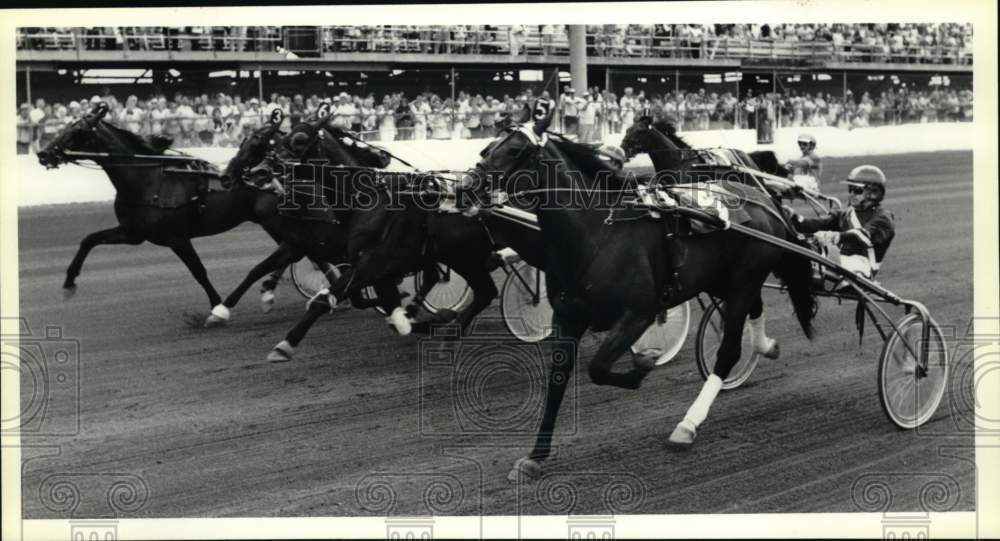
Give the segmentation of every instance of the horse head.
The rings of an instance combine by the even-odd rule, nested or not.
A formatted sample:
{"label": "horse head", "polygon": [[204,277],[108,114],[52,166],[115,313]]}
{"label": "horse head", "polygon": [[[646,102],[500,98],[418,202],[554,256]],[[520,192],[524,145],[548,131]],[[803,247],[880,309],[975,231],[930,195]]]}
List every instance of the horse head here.
{"label": "horse head", "polygon": [[223,174],[222,182],[225,187],[231,187],[235,179],[246,180],[248,172],[253,165],[259,163],[267,154],[275,149],[282,136],[280,129],[284,116],[281,108],[277,108],[272,111],[268,124],[256,129],[241,142],[236,155],[231,159]]}
{"label": "horse head", "polygon": [[[98,133],[103,119],[109,111],[108,105],[104,102],[99,102],[85,115],[80,119],[70,124],[57,133],[51,142],[38,152],[37,156],[40,164],[48,168],[54,168],[67,161],[66,151],[107,151],[107,145],[101,145],[101,138]],[[108,146],[111,142],[106,142]]]}
{"label": "horse head", "polygon": [[652,119],[649,117],[641,117],[635,121],[633,125],[628,128],[620,145],[626,154],[626,157],[630,159],[641,153],[647,153],[661,148],[665,145],[664,138],[660,137],[652,126]]}

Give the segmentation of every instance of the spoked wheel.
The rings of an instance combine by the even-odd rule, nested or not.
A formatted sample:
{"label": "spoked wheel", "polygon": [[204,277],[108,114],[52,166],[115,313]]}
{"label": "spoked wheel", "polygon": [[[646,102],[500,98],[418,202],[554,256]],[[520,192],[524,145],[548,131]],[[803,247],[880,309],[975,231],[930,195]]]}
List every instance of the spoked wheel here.
{"label": "spoked wheel", "polygon": [[[720,301],[712,300],[706,308],[698,328],[696,339],[696,361],[702,377],[706,379],[711,375],[717,360],[717,354],[721,345],[724,326],[724,317],[723,312],[725,304]],[[722,389],[732,389],[738,387],[748,380],[759,360],[759,354],[753,350],[750,335],[749,325],[745,324],[741,345],[741,356],[732,369],[729,375],[723,382]]]}
{"label": "spoked wheel", "polygon": [[550,334],[553,310],[548,301],[544,272],[523,262],[519,262],[513,266],[512,272],[508,274],[502,288],[500,305],[501,315],[508,330],[518,339],[525,342],[538,342]]}
{"label": "spoked wheel", "polygon": [[651,349],[662,351],[655,364],[662,365],[673,359],[683,346],[689,329],[690,319],[690,308],[689,301],[668,310],[664,322],[655,321],[631,348],[634,353],[638,353]]}
{"label": "spoked wheel", "polygon": [[[427,294],[423,302],[423,307],[432,313],[437,313],[438,310],[445,309],[456,311],[469,301],[473,294],[465,279],[445,265],[436,264],[439,275],[439,280]],[[414,294],[420,290],[423,280],[422,273],[416,273],[411,280],[406,280],[408,286],[413,288],[410,294]]]}
{"label": "spoked wheel", "polygon": [[[948,369],[948,352],[940,327],[930,318],[926,323],[916,314],[911,314],[901,319],[897,326],[900,333],[893,333],[886,341],[880,357],[878,376],[880,401],[888,418],[901,429],[913,429],[927,422],[935,413],[943,397],[947,383]],[[930,324],[926,363],[921,363],[918,357],[921,353],[924,326]]]}
{"label": "spoked wheel", "polygon": [[[292,281],[299,293],[303,296],[308,299],[314,296],[322,289],[330,287],[330,283],[323,269],[307,257],[303,257],[290,266],[290,273]],[[347,264],[340,264],[338,265],[330,265],[333,279],[339,278],[340,274],[350,266]]]}

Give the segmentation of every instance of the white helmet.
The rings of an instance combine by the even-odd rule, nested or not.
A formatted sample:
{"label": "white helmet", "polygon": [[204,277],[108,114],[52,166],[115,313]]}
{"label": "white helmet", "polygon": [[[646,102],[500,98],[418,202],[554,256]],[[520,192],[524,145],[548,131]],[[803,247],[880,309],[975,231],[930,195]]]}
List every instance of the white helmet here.
{"label": "white helmet", "polygon": [[878,188],[868,190],[869,196],[865,196],[877,201],[882,201],[885,195],[887,179],[884,173],[878,167],[871,165],[863,165],[853,168],[847,178],[843,183],[853,187],[868,188]]}
{"label": "white helmet", "polygon": [[807,134],[802,134],[798,136],[797,141],[800,145],[805,144],[811,149],[816,149],[816,142],[815,138],[811,135]]}

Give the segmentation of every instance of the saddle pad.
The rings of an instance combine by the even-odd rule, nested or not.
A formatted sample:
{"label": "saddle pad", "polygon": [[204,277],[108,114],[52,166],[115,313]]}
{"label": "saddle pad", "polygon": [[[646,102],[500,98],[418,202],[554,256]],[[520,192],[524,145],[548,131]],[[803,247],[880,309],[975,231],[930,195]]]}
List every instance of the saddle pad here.
{"label": "saddle pad", "polygon": [[[696,209],[736,224],[743,224],[751,221],[751,217],[744,207],[743,198],[738,194],[716,183],[694,183],[677,185],[670,188],[669,193],[674,196],[679,206]],[[691,220],[693,233],[701,234],[715,231],[719,228],[696,219]]]}

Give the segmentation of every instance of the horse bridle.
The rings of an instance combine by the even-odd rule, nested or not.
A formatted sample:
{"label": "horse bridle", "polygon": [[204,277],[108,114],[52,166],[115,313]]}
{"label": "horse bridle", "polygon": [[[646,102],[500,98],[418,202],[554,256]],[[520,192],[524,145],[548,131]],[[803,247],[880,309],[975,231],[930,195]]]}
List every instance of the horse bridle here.
{"label": "horse bridle", "polygon": [[515,157],[510,168],[511,172],[517,170],[522,163],[532,156],[537,156],[542,150],[548,139],[547,132],[539,136],[530,126],[522,125],[515,128],[511,128],[506,136],[493,142],[480,153],[482,159],[477,162],[473,169],[477,174],[482,173],[481,177],[487,184],[487,191],[491,196],[491,201],[487,206],[496,206],[502,204],[496,196],[503,192],[498,187],[493,185],[492,178],[482,161],[492,154],[512,137],[520,133],[528,139],[529,144],[524,146]]}
{"label": "horse bridle", "polygon": [[[87,142],[92,142],[96,132],[96,128],[100,125],[103,115],[99,116],[89,112],[88,114],[74,122],[71,126],[71,130],[77,130],[76,126],[82,123],[86,123],[86,128],[78,131],[86,133],[88,138]],[[76,163],[76,159],[65,155],[65,148],[58,144],[54,144],[45,149],[53,156],[53,163],[45,165],[47,169],[54,169],[65,163]]]}

